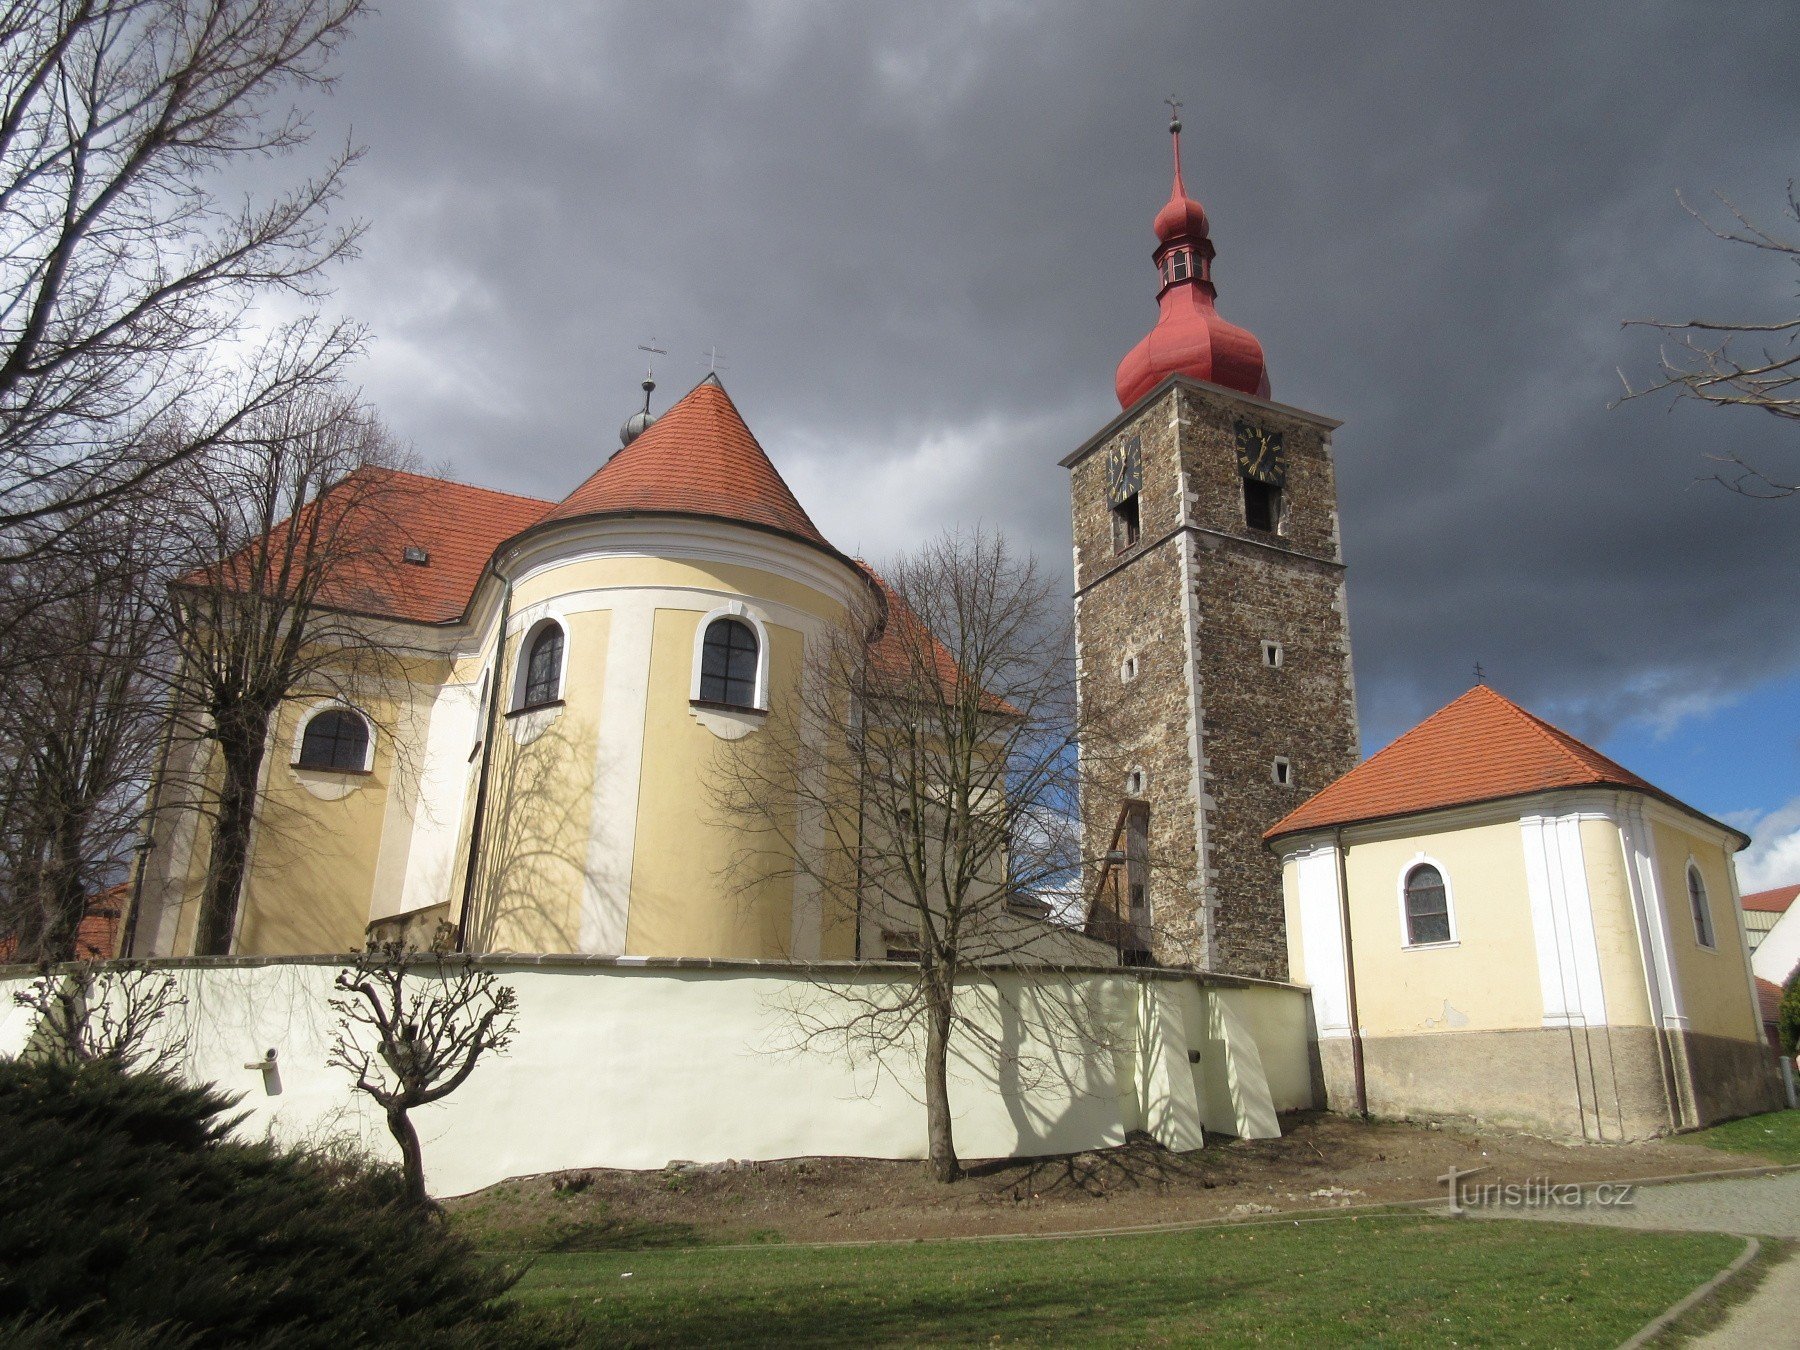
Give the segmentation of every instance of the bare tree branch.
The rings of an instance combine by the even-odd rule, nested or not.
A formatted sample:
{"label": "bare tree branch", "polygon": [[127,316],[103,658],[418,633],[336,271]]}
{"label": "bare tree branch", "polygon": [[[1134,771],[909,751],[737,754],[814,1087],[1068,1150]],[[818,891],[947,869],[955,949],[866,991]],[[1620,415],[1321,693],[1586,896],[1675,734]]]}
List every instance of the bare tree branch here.
{"label": "bare tree branch", "polygon": [[[1627,320],[1624,326],[1654,327],[1677,344],[1662,349],[1660,378],[1639,389],[1620,371],[1626,400],[1661,393],[1714,405],[1754,408],[1784,420],[1800,420],[1800,314],[1791,318],[1760,323],[1737,320],[1697,319],[1677,320],[1647,319]],[[1800,269],[1800,239],[1784,238],[1755,224],[1731,200],[1717,198],[1738,223],[1737,229],[1719,227],[1681,198],[1681,205],[1719,239],[1775,255]],[[1730,451],[1709,456],[1725,468],[1707,478],[1743,495],[1766,499],[1788,497],[1800,491],[1800,485],[1784,476],[1772,476]],[[1800,225],[1800,200],[1790,179],[1787,196],[1788,214]],[[1759,343],[1756,350],[1746,357],[1733,343],[1748,336]]]}
{"label": "bare tree branch", "polygon": [[330,375],[362,338],[357,328],[303,319],[241,364],[230,353],[251,302],[271,292],[316,299],[330,263],[353,254],[362,226],[328,221],[357,150],[345,147],[301,183],[261,201],[227,196],[227,172],[250,161],[291,154],[312,134],[303,114],[282,102],[300,89],[329,87],[331,62],[364,5],[360,0],[12,0],[0,6],[0,385],[0,553],[16,557],[29,541],[9,537],[22,524],[84,515],[172,463],[230,440],[245,419]]}
{"label": "bare tree branch", "polygon": [[512,989],[469,960],[388,944],[365,951],[335,977],[339,996],[331,1000],[340,1024],[327,1062],[350,1073],[355,1088],[371,1097],[383,1109],[390,1131],[401,1148],[407,1194],[421,1209],[432,1206],[425,1188],[420,1143],[408,1112],[449,1096],[468,1079],[484,1056],[506,1052],[516,1025],[517,996]]}

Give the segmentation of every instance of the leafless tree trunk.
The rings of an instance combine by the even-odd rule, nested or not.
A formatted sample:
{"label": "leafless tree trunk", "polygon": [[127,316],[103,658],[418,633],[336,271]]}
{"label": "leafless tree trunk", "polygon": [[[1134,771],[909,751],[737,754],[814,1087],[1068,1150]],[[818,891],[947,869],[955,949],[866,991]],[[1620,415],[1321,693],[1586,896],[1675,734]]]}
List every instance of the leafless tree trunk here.
{"label": "leafless tree trunk", "polygon": [[406,1194],[422,1211],[434,1208],[425,1187],[420,1143],[409,1113],[418,1107],[444,1099],[465,1082],[485,1055],[505,1053],[515,1032],[517,1001],[514,991],[466,957],[450,957],[389,945],[365,952],[337,976],[335,986],[342,994],[331,1002],[340,1024],[328,1062],[351,1073],[356,1089],[369,1095],[383,1110],[389,1130],[401,1149]]}
{"label": "leafless tree trunk", "polygon": [[403,457],[372,412],[343,391],[308,393],[256,418],[253,436],[182,465],[174,479],[181,524],[209,562],[179,579],[169,609],[174,650],[172,703],[178,738],[214,744],[217,758],[174,794],[184,806],[211,816],[211,839],[195,953],[224,954],[231,950],[271,728],[283,701],[304,694],[323,694],[365,706],[367,693],[395,674],[389,625],[378,618],[407,541],[397,513],[410,487],[395,467]]}
{"label": "leafless tree trunk", "polygon": [[[1757,409],[1786,420],[1800,420],[1800,314],[1763,323],[1697,319],[1681,321],[1653,319],[1629,320],[1625,326],[1649,326],[1678,341],[1675,350],[1663,349],[1660,378],[1640,389],[1625,380],[1626,399],[1664,392],[1714,405]],[[1736,228],[1716,226],[1684,201],[1682,205],[1720,239],[1776,256],[1800,270],[1800,237],[1786,239],[1755,224],[1732,202],[1719,198],[1736,222]],[[1730,489],[1756,498],[1780,498],[1800,493],[1800,484],[1786,475],[1773,476],[1733,452],[1712,457],[1725,467],[1711,478]],[[1800,200],[1790,179],[1786,212],[1800,226]],[[1756,349],[1747,355],[1742,348],[1746,343]]]}
{"label": "leafless tree trunk", "polygon": [[230,177],[241,165],[295,152],[310,139],[308,120],[285,101],[298,90],[328,86],[331,61],[363,6],[362,0],[10,0],[0,5],[0,400],[0,560],[29,556],[112,498],[130,492],[170,463],[235,439],[247,421],[326,379],[361,341],[357,328],[306,316],[268,336],[248,359],[229,354],[249,304],[270,292],[316,297],[328,264],[351,253],[362,227],[326,221],[356,151],[346,148],[291,188],[260,200],[240,193]]}
{"label": "leafless tree trunk", "polygon": [[994,534],[947,536],[888,567],[868,606],[814,640],[800,690],[773,711],[767,726],[721,751],[714,777],[714,804],[750,841],[740,868],[747,883],[782,876],[820,897],[821,913],[885,935],[883,952],[911,968],[904,989],[840,991],[836,1012],[804,1014],[806,1037],[859,1039],[868,1047],[917,1053],[923,1072],[930,1170],[940,1182],[960,1177],[947,1080],[956,1035],[991,1043],[991,1033],[961,1011],[970,981],[986,966],[1026,961],[1049,976],[1059,967],[1108,963],[1107,950],[1079,933],[1082,835],[1077,817],[1079,763],[1106,763],[1111,737],[1078,707],[1067,601],[1056,587]]}
{"label": "leafless tree trunk", "polygon": [[161,716],[169,654],[160,615],[173,542],[165,526],[146,510],[120,510],[66,534],[30,568],[12,568],[0,577],[0,621],[6,629],[5,698],[0,703],[0,931],[14,939],[20,960],[60,962],[76,958],[77,929],[95,893],[123,878],[136,839]]}

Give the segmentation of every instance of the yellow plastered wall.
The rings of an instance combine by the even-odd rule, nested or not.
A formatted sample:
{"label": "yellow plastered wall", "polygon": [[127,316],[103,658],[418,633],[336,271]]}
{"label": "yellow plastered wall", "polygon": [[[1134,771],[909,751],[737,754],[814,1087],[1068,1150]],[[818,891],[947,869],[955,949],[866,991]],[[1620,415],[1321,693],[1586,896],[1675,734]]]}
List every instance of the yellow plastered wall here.
{"label": "yellow plastered wall", "polygon": [[[1346,855],[1359,1017],[1368,1036],[1389,1036],[1542,1026],[1543,1007],[1519,826],[1516,819],[1395,839],[1351,844]],[[1440,866],[1449,890],[1456,946],[1405,949],[1400,895],[1403,873],[1422,857]]]}
{"label": "yellow plastered wall", "polygon": [[[1656,867],[1669,917],[1672,965],[1679,984],[1689,1032],[1752,1041],[1761,1040],[1760,1019],[1750,1000],[1749,985],[1734,907],[1730,856],[1723,845],[1658,818],[1654,824]],[[1688,893],[1687,869],[1690,858],[1700,871],[1710,912],[1715,948],[1707,949],[1700,945]]]}
{"label": "yellow plastered wall", "polygon": [[[561,616],[566,654],[560,706],[525,711],[515,707],[524,642],[536,625],[526,621],[508,636],[489,757],[486,816],[475,896],[467,918],[466,940],[472,949],[482,951],[569,952],[580,951],[580,914],[590,869],[589,846],[600,712],[606,677],[611,613],[600,609]],[[466,859],[467,827],[457,852]]]}
{"label": "yellow plastered wall", "polygon": [[1591,905],[1595,939],[1608,1023],[1615,1026],[1653,1026],[1644,956],[1645,949],[1634,912],[1621,833],[1617,823],[1604,819],[1583,819],[1579,826],[1583,861]]}
{"label": "yellow plastered wall", "polygon": [[235,951],[247,955],[277,955],[355,950],[363,946],[384,816],[396,772],[393,704],[363,707],[375,722],[372,771],[363,776],[294,768],[294,743],[305,720],[330,700],[301,698],[282,705],[266,755],[263,797],[255,824]]}
{"label": "yellow plastered wall", "polygon": [[[627,948],[633,955],[780,958],[791,954],[793,878],[751,877],[740,871],[742,836],[719,812],[711,797],[710,776],[722,741],[695,718],[689,702],[694,645],[701,612],[659,608],[655,614],[642,770],[640,776]],[[778,711],[794,689],[805,659],[801,632],[769,622],[769,702]],[[791,836],[793,817],[776,809],[780,831]]]}

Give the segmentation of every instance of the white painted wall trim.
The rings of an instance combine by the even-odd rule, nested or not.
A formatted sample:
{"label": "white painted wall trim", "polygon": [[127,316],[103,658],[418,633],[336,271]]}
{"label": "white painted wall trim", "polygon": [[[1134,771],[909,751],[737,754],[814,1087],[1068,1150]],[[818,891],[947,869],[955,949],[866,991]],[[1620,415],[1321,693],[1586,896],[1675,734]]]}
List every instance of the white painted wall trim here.
{"label": "white painted wall trim", "polygon": [[612,608],[595,755],[589,838],[579,929],[580,950],[591,954],[625,954],[656,607],[654,596],[640,593],[633,604],[622,601]]}
{"label": "white painted wall trim", "polygon": [[1581,815],[1527,816],[1519,821],[1544,1007],[1544,1026],[1605,1025],[1607,1018],[1597,942],[1580,834]]}
{"label": "white painted wall trim", "polygon": [[1339,887],[1338,857],[1336,847],[1323,847],[1297,855],[1294,864],[1304,971],[1312,992],[1312,1013],[1316,1036],[1320,1040],[1350,1036],[1348,982],[1342,899]]}
{"label": "white painted wall trim", "polygon": [[[568,626],[559,610],[553,605],[532,606],[528,618],[529,625],[522,633],[513,664],[510,694],[506,706],[507,710],[515,712],[523,709],[525,692],[529,677],[529,662],[532,646],[547,629],[555,628],[562,634],[562,641],[555,699],[565,699],[568,686],[567,676],[573,643]],[[509,629],[516,629],[515,625],[509,624]]]}
{"label": "white painted wall trim", "polygon": [[1640,924],[1640,936],[1646,941],[1645,962],[1651,977],[1651,1004],[1661,1026],[1670,1029],[1685,1029],[1687,1020],[1680,982],[1675,977],[1670,953],[1672,937],[1657,864],[1654,827],[1643,807],[1643,799],[1624,798],[1618,823],[1625,851],[1627,878],[1633,894],[1634,912]]}

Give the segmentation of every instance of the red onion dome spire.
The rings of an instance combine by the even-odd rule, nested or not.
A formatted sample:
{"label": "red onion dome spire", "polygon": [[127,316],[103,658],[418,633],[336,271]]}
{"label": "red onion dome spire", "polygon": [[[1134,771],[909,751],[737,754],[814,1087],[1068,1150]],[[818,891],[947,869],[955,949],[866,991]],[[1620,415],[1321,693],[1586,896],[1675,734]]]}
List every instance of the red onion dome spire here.
{"label": "red onion dome spire", "polygon": [[1253,334],[1224,320],[1216,311],[1217,292],[1212,280],[1213,248],[1205,209],[1186,194],[1181,172],[1179,103],[1171,101],[1174,174],[1171,197],[1158,213],[1153,226],[1158,243],[1153,255],[1159,276],[1159,318],[1153,330],[1119,363],[1114,386],[1122,407],[1129,407],[1172,374],[1181,374],[1266,398],[1271,392],[1262,347]]}

